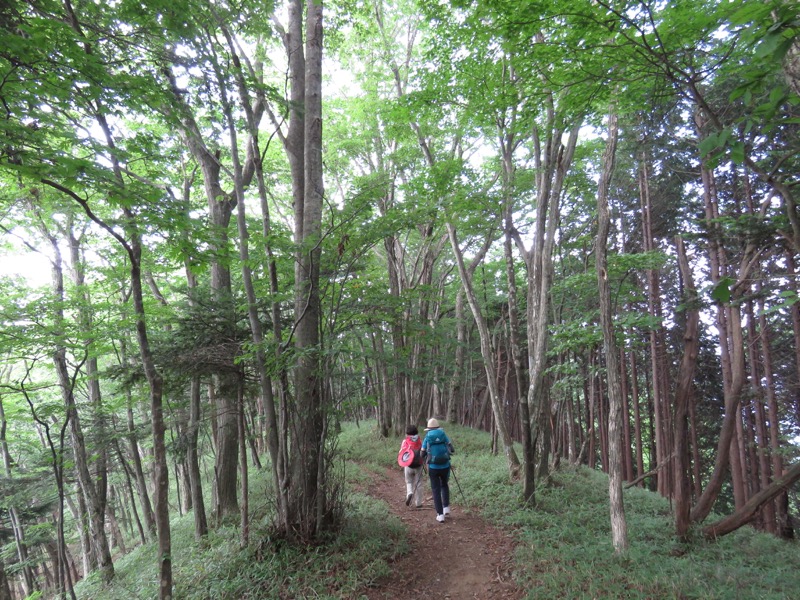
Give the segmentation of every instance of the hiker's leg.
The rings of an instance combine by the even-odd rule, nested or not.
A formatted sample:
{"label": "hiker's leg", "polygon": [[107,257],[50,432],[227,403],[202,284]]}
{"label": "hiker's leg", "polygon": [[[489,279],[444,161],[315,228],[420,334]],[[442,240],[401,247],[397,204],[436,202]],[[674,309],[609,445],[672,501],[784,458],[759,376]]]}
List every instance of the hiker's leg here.
{"label": "hiker's leg", "polygon": [[414,489],[416,476],[416,470],[409,467],[404,467],[404,475],[406,486],[406,494],[411,495]]}
{"label": "hiker's leg", "polygon": [[443,507],[441,494],[442,490],[442,480],[439,473],[442,469],[436,469],[430,468],[429,470],[431,486],[433,497],[434,505],[437,515],[443,514]]}
{"label": "hiker's leg", "polygon": [[443,507],[449,507],[450,503],[449,494],[449,485],[450,469],[449,467],[445,469],[441,469],[442,473],[442,480],[441,499]]}

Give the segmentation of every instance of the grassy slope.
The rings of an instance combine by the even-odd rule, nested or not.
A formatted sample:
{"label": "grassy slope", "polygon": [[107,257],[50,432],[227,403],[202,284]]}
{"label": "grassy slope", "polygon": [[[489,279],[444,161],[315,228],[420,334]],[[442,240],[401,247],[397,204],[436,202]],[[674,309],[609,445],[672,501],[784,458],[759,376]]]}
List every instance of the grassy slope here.
{"label": "grassy slope", "polygon": [[[712,544],[699,539],[685,546],[674,541],[668,501],[639,489],[626,490],[625,496],[631,551],[617,558],[611,548],[607,502],[607,478],[587,469],[565,469],[555,474],[550,483],[537,489],[537,509],[521,508],[519,484],[509,485],[504,457],[490,455],[490,435],[450,425],[445,429],[456,444],[455,473],[459,487],[450,481],[454,505],[466,504],[500,526],[514,530],[519,541],[517,552],[517,578],[533,598],[695,598],[788,599],[797,597],[800,586],[800,547],[745,528]],[[303,550],[273,543],[267,538],[271,496],[266,474],[251,476],[252,547],[239,550],[237,528],[216,530],[202,549],[194,542],[192,515],[172,520],[176,599],[315,598],[349,598],[387,572],[387,559],[407,550],[402,528],[385,506],[360,492],[372,472],[393,465],[400,439],[382,440],[374,433],[374,423],[346,424],[338,442],[350,490],[346,529],[329,544]],[[138,549],[117,561],[117,577],[111,587],[104,589],[93,579],[80,585],[78,597],[117,600],[156,597],[155,551],[153,546]]]}

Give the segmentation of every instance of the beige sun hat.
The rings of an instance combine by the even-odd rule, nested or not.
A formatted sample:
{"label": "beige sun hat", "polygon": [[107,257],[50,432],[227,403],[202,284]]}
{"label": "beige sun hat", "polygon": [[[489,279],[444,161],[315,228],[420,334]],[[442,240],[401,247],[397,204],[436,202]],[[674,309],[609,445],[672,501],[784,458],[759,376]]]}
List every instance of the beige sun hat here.
{"label": "beige sun hat", "polygon": [[440,427],[438,420],[434,418],[432,418],[428,420],[426,430],[437,429]]}

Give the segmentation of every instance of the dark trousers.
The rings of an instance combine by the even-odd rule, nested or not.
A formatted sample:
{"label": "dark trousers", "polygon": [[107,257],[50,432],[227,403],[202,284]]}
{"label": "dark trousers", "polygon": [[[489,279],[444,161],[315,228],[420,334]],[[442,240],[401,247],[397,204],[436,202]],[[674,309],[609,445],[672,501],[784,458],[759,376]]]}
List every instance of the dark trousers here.
{"label": "dark trousers", "polygon": [[443,514],[443,508],[449,506],[449,484],[450,468],[429,468],[429,474],[434,505],[437,515]]}

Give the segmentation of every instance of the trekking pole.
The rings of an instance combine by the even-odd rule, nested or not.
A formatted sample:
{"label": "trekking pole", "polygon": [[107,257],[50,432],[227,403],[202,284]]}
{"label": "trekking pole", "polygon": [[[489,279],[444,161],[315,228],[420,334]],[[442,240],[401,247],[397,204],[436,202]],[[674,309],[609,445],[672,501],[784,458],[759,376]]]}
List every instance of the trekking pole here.
{"label": "trekking pole", "polygon": [[455,473],[453,466],[451,464],[450,469],[450,470],[453,476],[454,481],[455,481],[459,491],[462,497],[462,499],[465,505],[467,504],[465,496],[458,480]]}

